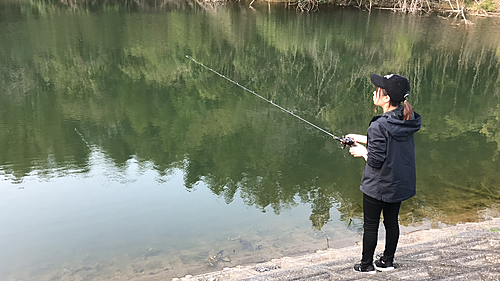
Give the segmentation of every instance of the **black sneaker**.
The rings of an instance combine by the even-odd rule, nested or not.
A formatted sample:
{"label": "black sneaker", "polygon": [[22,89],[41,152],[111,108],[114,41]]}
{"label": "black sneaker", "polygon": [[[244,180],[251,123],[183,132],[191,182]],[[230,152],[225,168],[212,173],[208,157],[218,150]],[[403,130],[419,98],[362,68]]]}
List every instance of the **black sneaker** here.
{"label": "black sneaker", "polygon": [[365,268],[362,267],[361,264],[355,264],[353,268],[354,271],[356,272],[370,274],[376,274],[376,271],[373,265],[370,265]]}
{"label": "black sneaker", "polygon": [[390,271],[395,269],[394,265],[392,261],[384,261],[382,258],[378,260],[375,260],[374,265],[375,269],[379,271]]}

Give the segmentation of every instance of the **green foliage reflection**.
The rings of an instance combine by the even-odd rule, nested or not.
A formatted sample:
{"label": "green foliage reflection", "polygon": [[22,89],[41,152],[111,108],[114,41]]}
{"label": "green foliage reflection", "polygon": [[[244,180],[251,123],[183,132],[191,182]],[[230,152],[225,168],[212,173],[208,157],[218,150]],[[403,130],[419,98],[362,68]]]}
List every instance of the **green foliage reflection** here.
{"label": "green foliage reflection", "polygon": [[[411,103],[425,119],[417,140],[419,194],[402,207],[402,220],[407,223],[436,218],[448,222],[477,219],[477,211],[490,206],[499,198],[498,153],[500,148],[499,131],[499,95],[500,87],[497,42],[482,34],[482,28],[465,34],[429,19],[416,19],[382,12],[367,15],[358,11],[344,10],[305,16],[278,10],[270,14],[228,7],[213,11],[176,11],[159,14],[129,14],[116,11],[65,14],[57,10],[44,16],[18,11],[21,19],[1,20],[0,63],[2,121],[0,128],[2,170],[20,180],[35,170],[46,171],[46,176],[60,176],[54,170],[87,172],[91,150],[76,131],[101,150],[119,167],[124,167],[130,158],[152,163],[160,175],[168,175],[175,168],[184,170],[186,189],[193,190],[200,181],[205,182],[213,193],[229,203],[239,195],[246,204],[279,213],[300,203],[310,203],[312,209],[310,219],[314,228],[321,229],[330,219],[330,209],[337,208],[347,225],[361,215],[359,184],[364,162],[351,157],[330,138],[186,59],[184,55],[189,55],[282,106],[338,135],[349,133],[364,133],[372,115],[370,74],[396,72],[408,76],[412,84]],[[8,34],[7,24],[19,32]]]}

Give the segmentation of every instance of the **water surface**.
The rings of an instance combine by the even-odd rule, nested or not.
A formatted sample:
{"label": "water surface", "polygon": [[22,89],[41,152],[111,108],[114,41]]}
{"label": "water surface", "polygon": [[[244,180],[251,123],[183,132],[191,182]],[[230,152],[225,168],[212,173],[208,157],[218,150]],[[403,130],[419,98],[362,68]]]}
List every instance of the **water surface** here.
{"label": "water surface", "polygon": [[[326,237],[330,237],[330,247],[342,247],[359,241],[362,194],[358,189],[364,162],[353,158],[327,135],[186,59],[187,55],[334,134],[365,133],[373,113],[369,74],[401,73],[410,79],[412,91],[409,101],[423,117],[423,128],[416,136],[418,195],[404,203],[400,215],[402,225],[413,227],[475,221],[498,215],[499,183],[500,103],[499,56],[500,36],[498,19],[475,19],[476,25],[466,28],[451,19],[394,14],[390,12],[324,8],[318,13],[305,14],[279,7],[250,9],[236,5],[213,8],[190,7],[166,11],[131,12],[115,7],[97,11],[71,10],[48,5],[4,5],[0,9],[0,177],[0,280],[106,279],[156,275],[171,277],[207,272],[230,266],[266,261],[276,257],[309,253],[326,247]],[[208,258],[218,254],[221,259],[213,265]]]}

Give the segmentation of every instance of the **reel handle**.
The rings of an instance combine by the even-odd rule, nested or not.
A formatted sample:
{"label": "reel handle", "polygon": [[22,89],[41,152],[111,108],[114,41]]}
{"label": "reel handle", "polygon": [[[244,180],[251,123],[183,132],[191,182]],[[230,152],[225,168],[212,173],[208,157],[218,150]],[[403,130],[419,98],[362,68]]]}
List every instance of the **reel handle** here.
{"label": "reel handle", "polygon": [[344,148],[347,146],[351,147],[356,145],[354,139],[347,137],[343,136],[341,140],[342,149],[346,149]]}

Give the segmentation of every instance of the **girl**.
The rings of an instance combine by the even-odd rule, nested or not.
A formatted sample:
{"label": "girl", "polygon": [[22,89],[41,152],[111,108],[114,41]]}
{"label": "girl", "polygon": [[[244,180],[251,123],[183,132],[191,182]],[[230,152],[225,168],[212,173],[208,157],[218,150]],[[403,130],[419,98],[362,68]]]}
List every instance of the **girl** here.
{"label": "girl", "polygon": [[[363,157],[366,161],[360,188],[363,193],[363,210],[364,218],[363,249],[361,263],[354,265],[354,271],[366,273],[376,273],[376,270],[385,271],[394,269],[394,257],[399,237],[399,231],[398,216],[401,202],[414,196],[416,192],[416,179],[414,141],[413,134],[421,128],[421,116],[417,114],[406,100],[410,91],[410,85],[407,79],[403,76],[391,74],[384,76],[372,74],[371,81],[375,86],[373,97],[374,106],[382,107],[383,114],[372,118],[367,131],[367,136],[352,134],[346,135],[354,140],[357,144],[350,148],[350,153],[355,157]],[[380,218],[382,211],[386,233],[386,240],[384,253],[381,258],[373,263],[373,257],[377,243],[378,229]],[[360,144],[361,143],[367,144],[367,148]]]}

